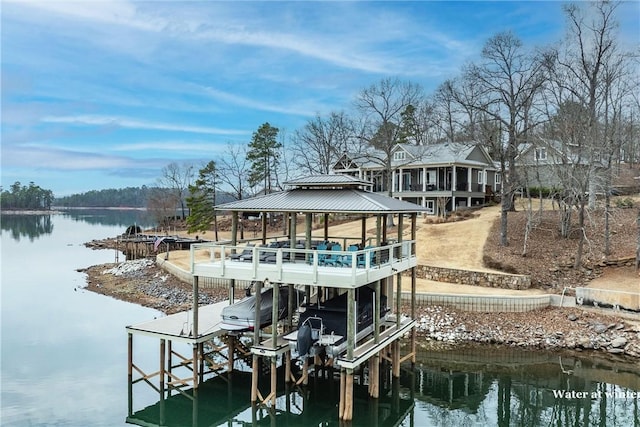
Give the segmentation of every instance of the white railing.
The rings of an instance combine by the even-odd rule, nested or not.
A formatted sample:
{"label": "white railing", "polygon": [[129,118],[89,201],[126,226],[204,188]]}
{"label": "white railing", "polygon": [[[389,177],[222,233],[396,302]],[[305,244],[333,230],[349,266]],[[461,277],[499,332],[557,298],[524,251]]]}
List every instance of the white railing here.
{"label": "white railing", "polygon": [[[351,286],[376,280],[403,271],[416,265],[416,257],[411,252],[414,241],[403,242],[357,250],[325,250],[279,247],[266,247],[212,243],[191,244],[191,274],[199,276],[233,278],[243,280],[261,280],[265,278],[272,280],[303,284],[333,283],[337,286]],[[195,255],[202,251],[208,252],[206,261]]]}

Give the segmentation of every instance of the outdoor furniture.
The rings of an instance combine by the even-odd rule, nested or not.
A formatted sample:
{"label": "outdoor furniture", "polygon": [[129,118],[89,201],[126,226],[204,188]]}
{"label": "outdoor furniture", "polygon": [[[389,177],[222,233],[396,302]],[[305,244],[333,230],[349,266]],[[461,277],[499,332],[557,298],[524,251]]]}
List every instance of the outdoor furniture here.
{"label": "outdoor furniture", "polygon": [[[372,249],[370,252],[366,253],[363,255],[359,255],[358,258],[357,266],[360,267],[366,267],[366,257],[369,256],[370,258],[370,265],[374,265],[375,263],[375,253]],[[364,249],[366,250],[375,248],[373,247],[375,246],[366,246]]]}
{"label": "outdoor furniture", "polygon": [[[349,254],[347,255],[342,256],[341,261],[341,265],[350,267],[352,265],[353,255]],[[355,252],[359,250],[359,246],[355,244],[351,245],[347,248],[348,253],[349,252]]]}
{"label": "outdoor furniture", "polygon": [[[329,255],[324,258],[322,265],[326,265],[337,266],[341,265],[341,260],[342,256],[336,253],[330,253]],[[337,244],[334,244],[331,248],[331,252],[338,252],[342,250],[341,245]]]}
{"label": "outdoor furniture", "polygon": [[247,245],[244,250],[240,253],[231,254],[230,257],[231,260],[242,260],[242,257],[251,256],[252,254],[254,245],[252,243],[251,245]]}

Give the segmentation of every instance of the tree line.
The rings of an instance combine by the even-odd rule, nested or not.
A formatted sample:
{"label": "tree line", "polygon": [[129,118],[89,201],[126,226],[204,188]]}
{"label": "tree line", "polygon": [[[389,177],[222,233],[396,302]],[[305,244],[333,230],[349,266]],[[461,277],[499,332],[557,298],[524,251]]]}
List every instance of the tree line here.
{"label": "tree line", "polygon": [[27,185],[24,185],[17,181],[7,190],[0,188],[0,209],[5,210],[50,210],[54,199],[53,191],[44,189],[32,182]]}
{"label": "tree line", "polygon": [[82,193],[61,197],[55,198],[55,205],[63,207],[122,207],[141,208],[146,207],[151,193],[155,190],[153,187],[142,186],[140,187],[129,187],[118,189],[113,189],[93,190]]}

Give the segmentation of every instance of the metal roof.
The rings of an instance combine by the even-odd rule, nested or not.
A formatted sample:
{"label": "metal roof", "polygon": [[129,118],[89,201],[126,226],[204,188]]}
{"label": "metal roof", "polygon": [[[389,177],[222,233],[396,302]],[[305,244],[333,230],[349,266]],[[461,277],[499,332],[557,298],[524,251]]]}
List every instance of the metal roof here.
{"label": "metal roof", "polygon": [[239,211],[272,212],[349,213],[369,213],[373,214],[390,213],[416,213],[425,211],[426,209],[416,204],[400,200],[381,194],[353,188],[323,189],[296,188],[291,190],[274,193],[217,205],[216,209],[222,210]]}
{"label": "metal roof", "polygon": [[356,177],[340,174],[334,174],[330,175],[326,174],[324,175],[316,175],[298,178],[285,182],[283,185],[299,187],[337,187],[372,186],[373,184],[369,181],[363,180]]}

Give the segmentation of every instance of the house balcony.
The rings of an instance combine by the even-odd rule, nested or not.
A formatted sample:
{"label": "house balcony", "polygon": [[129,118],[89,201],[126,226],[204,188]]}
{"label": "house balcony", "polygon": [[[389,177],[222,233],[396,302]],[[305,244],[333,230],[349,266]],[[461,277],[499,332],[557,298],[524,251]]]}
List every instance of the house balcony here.
{"label": "house balcony", "polygon": [[[258,247],[236,246],[214,243],[191,244],[191,272],[193,276],[232,279],[250,281],[268,279],[272,282],[289,283],[300,285],[325,286],[340,288],[357,288],[375,281],[389,277],[417,266],[417,258],[413,250],[416,241],[410,240],[383,246],[370,247],[359,250],[329,250]],[[202,253],[207,254],[203,260]]]}

